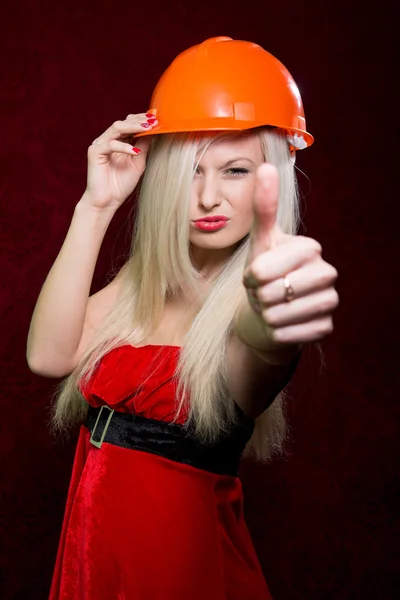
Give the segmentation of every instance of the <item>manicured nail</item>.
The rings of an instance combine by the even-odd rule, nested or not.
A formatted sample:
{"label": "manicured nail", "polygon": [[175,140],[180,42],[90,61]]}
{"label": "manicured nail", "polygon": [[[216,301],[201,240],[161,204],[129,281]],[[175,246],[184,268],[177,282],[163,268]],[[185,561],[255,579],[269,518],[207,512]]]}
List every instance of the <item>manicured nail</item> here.
{"label": "manicured nail", "polygon": [[154,117],[152,118],[148,118],[148,123],[153,124],[156,120]]}
{"label": "manicured nail", "polygon": [[149,118],[155,118],[155,115],[151,113],[146,113],[146,114],[145,116]]}
{"label": "manicured nail", "polygon": [[151,125],[148,123],[142,123],[141,126],[145,128],[147,128]]}
{"label": "manicured nail", "polygon": [[136,147],[132,147],[132,151],[136,154],[139,154],[141,151],[141,149]]}

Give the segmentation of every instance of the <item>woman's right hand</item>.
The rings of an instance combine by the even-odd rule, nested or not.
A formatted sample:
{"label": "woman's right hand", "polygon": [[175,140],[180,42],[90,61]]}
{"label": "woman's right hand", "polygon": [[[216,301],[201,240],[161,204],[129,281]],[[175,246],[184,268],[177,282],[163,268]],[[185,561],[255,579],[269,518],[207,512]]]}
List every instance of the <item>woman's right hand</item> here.
{"label": "woman's right hand", "polygon": [[[128,115],[124,121],[115,121],[105,132],[95,139],[88,149],[88,163],[87,186],[83,197],[81,201],[99,210],[118,209],[134,190],[146,166],[146,160],[152,137],[139,138],[138,142],[134,147],[125,140],[133,141],[135,134],[150,129],[159,122],[149,117],[145,113]],[[131,148],[137,148],[141,152],[136,152]],[[144,122],[149,126],[143,127]]]}

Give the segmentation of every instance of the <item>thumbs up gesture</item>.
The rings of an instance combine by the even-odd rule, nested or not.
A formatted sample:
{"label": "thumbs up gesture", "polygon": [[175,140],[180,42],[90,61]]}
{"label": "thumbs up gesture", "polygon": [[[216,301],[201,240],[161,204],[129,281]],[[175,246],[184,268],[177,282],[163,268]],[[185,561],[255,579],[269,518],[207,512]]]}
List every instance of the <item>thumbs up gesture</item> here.
{"label": "thumbs up gesture", "polygon": [[338,306],[339,298],[334,286],[338,274],[335,268],[322,259],[322,246],[312,238],[284,233],[277,223],[277,217],[279,190],[278,170],[270,163],[264,163],[258,168],[256,185],[253,203],[253,222],[250,234],[250,248],[244,272],[243,280],[250,306],[259,315],[260,323],[277,349],[290,345],[317,341],[333,331],[332,312]]}

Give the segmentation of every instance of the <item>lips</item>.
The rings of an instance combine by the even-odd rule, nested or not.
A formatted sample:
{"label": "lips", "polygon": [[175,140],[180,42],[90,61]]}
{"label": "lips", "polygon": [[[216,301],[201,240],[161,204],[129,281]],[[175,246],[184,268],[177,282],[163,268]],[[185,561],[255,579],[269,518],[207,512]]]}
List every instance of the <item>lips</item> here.
{"label": "lips", "polygon": [[224,222],[228,220],[228,219],[226,216],[218,215],[215,216],[210,216],[198,219],[194,222],[209,222],[224,221]]}

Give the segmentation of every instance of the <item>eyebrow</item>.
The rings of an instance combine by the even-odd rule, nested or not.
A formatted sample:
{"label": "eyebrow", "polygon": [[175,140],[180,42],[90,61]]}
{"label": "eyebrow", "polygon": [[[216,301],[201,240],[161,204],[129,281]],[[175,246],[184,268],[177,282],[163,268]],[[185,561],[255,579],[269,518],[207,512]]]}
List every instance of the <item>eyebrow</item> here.
{"label": "eyebrow", "polygon": [[221,167],[221,168],[225,168],[235,163],[236,162],[243,160],[248,162],[252,164],[254,167],[256,166],[254,162],[250,159],[245,157],[238,157],[230,160]]}
{"label": "eyebrow", "polygon": [[255,165],[255,164],[251,159],[244,157],[237,157],[239,158],[232,159],[223,165],[223,167],[225,167],[229,166],[234,163],[238,161],[243,160],[250,162],[254,167]]}

